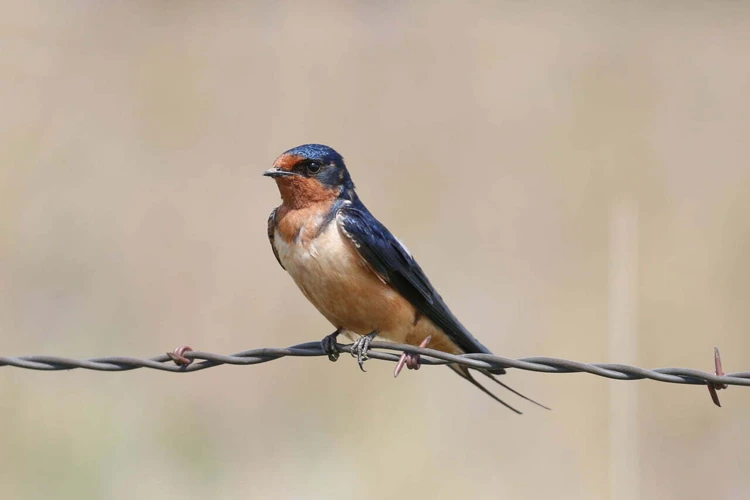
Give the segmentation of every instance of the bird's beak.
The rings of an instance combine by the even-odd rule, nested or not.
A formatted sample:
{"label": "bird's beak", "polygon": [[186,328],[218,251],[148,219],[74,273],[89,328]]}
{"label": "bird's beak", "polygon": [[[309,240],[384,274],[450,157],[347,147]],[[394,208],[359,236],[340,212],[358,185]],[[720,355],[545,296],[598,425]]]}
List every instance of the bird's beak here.
{"label": "bird's beak", "polygon": [[288,171],[281,170],[274,167],[264,172],[263,175],[269,177],[274,178],[288,176],[294,176],[298,174]]}

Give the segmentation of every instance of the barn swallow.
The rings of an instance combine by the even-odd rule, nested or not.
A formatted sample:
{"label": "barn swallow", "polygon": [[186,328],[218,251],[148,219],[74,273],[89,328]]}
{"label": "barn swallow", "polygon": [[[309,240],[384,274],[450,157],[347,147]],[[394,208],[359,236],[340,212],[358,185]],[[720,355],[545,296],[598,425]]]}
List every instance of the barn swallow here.
{"label": "barn swallow", "polygon": [[[407,248],[382,224],[372,215],[359,198],[342,156],[330,147],[317,144],[307,144],[285,151],[263,175],[275,179],[283,203],[271,212],[268,222],[268,235],[276,260],[291,276],[304,295],[337,330],[322,340],[323,348],[334,362],[337,358],[336,337],[342,333],[355,341],[352,351],[362,367],[370,343],[376,335],[397,343],[425,346],[430,341],[430,348],[454,354],[473,353],[492,354],[454,316]],[[450,364],[450,368],[497,401],[515,412],[521,413],[481,385],[464,365]],[[531,402],[543,406],[509,387],[494,376],[506,373],[503,368],[479,371],[510,391]],[[419,357],[403,354],[396,371],[396,376],[405,362],[410,369],[419,367]]]}

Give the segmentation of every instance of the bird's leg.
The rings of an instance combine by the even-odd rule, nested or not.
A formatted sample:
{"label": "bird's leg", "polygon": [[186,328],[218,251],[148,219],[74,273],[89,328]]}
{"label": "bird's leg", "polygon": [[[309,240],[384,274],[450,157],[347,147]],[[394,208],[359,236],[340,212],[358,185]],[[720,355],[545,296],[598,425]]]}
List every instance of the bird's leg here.
{"label": "bird's leg", "polygon": [[368,359],[367,352],[372,341],[377,335],[377,331],[373,331],[365,335],[362,336],[353,343],[351,350],[351,355],[356,358],[361,370],[365,372],[363,365],[366,360]]}
{"label": "bird's leg", "polygon": [[323,350],[328,356],[329,360],[333,362],[337,361],[339,357],[339,351],[337,347],[337,339],[338,335],[342,332],[342,328],[338,328],[336,331],[328,335],[321,340],[321,346]]}
{"label": "bird's leg", "polygon": [[[404,364],[409,370],[418,370],[420,367],[420,355],[403,352],[400,357],[394,370],[394,378],[397,377],[403,368]],[[422,348],[426,347],[429,343],[431,339],[431,336],[427,336],[419,345],[419,347]]]}

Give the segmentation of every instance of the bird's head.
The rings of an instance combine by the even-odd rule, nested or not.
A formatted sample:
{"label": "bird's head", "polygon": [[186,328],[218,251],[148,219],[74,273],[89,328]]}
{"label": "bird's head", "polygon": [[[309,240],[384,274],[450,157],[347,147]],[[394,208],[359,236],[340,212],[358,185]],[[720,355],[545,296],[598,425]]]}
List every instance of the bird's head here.
{"label": "bird's head", "polygon": [[272,168],[264,172],[264,175],[275,179],[284,203],[292,208],[302,208],[316,203],[332,201],[338,198],[352,199],[356,196],[353,183],[341,155],[328,146],[316,144],[308,144],[293,148],[285,152],[276,159]]}

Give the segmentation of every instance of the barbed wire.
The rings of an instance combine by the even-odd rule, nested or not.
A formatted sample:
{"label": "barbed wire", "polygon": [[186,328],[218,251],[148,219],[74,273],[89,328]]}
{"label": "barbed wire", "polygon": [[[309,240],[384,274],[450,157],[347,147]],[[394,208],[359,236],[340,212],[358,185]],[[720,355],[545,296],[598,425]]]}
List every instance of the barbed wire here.
{"label": "barbed wire", "polygon": [[[442,365],[454,363],[475,369],[511,368],[542,373],[585,373],[617,380],[637,380],[648,379],[666,383],[725,386],[750,386],[750,372],[740,372],[725,374],[716,374],[688,368],[666,368],[646,369],[628,365],[607,363],[585,363],[550,357],[527,357],[515,359],[487,354],[469,354],[455,355],[432,349],[408,345],[373,341],[367,354],[367,358],[397,362],[400,356],[393,352],[419,354],[423,365]],[[56,356],[36,355],[13,357],[0,356],[0,367],[9,366],[33,370],[56,371],[75,369],[116,372],[145,368],[177,373],[189,373],[221,365],[253,365],[276,360],[285,357],[312,357],[327,356],[319,341],[300,344],[285,348],[258,348],[227,355],[192,350],[187,347],[177,354],[178,349],[171,353],[144,359],[140,358],[117,356],[82,359],[75,359]],[[336,344],[337,349],[344,353],[352,353],[352,345]],[[173,363],[180,355],[183,360],[182,365]],[[717,372],[722,371],[717,351]]]}

